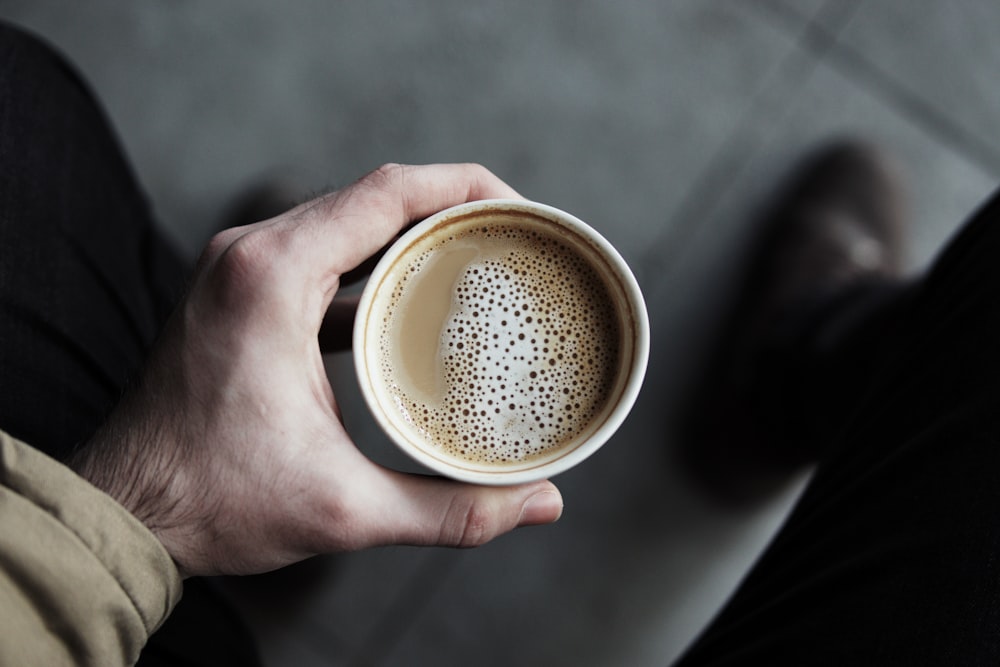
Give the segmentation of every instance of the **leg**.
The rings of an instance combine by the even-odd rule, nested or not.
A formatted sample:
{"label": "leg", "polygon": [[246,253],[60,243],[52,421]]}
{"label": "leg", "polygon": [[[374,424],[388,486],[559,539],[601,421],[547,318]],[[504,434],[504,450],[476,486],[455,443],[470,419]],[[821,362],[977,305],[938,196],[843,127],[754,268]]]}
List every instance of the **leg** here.
{"label": "leg", "polygon": [[[184,280],[185,268],[152,222],[149,208],[106,121],[86,87],[68,65],[38,41],[0,23],[0,428],[60,459],[77,443],[89,437],[116,401],[127,378],[136,371],[173,306]],[[192,580],[186,583],[184,599],[143,653],[139,665],[258,665],[252,640],[232,610],[202,581]]]}
{"label": "leg", "polygon": [[[725,608],[685,656],[681,664],[996,664],[1000,656],[1000,580],[996,575],[996,554],[1000,552],[1000,494],[995,475],[1000,466],[1000,351],[1000,319],[995,308],[1000,299],[1000,196],[996,196],[949,246],[925,278],[894,293],[876,326],[861,327],[859,335],[845,337],[811,368],[813,381],[852,395],[847,409],[825,417],[833,432],[814,477],[788,521]],[[854,359],[865,360],[864,376],[851,366]],[[864,383],[839,384],[843,377],[864,378]]]}
{"label": "leg", "polygon": [[900,185],[894,166],[878,149],[853,142],[836,142],[812,154],[796,170],[754,227],[756,233],[727,318],[684,409],[681,460],[692,475],[720,499],[740,503],[770,489],[774,483],[784,483],[789,471],[815,461],[830,444],[832,432],[856,406],[858,391],[881,358],[881,345],[895,320],[893,312],[906,290],[900,279],[906,223]]}
{"label": "leg", "polygon": [[82,82],[68,66],[40,43],[10,28],[0,26],[0,157],[0,378],[0,428],[60,459],[76,444],[90,435],[113,405],[128,375],[137,369],[165,319],[182,284],[184,272],[180,261],[152,223],[149,208],[102,114]]}

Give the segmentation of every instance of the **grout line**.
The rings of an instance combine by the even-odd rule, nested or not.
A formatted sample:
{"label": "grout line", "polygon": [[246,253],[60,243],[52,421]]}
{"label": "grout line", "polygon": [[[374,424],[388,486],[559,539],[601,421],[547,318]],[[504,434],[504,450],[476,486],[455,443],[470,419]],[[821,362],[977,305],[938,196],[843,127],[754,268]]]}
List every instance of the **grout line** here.
{"label": "grout line", "polygon": [[773,24],[785,31],[802,30],[798,42],[803,49],[832,67],[874,96],[881,99],[901,115],[993,176],[1000,176],[1000,151],[922,98],[899,82],[860,52],[844,43],[839,35],[861,5],[857,0],[848,5],[838,0],[827,0],[811,19],[805,20],[805,28],[801,28],[803,19],[783,6],[763,5],[763,11],[771,16]]}
{"label": "grout line", "polygon": [[[837,0],[828,0],[807,24],[802,41],[803,47],[822,58],[825,62],[874,96],[881,99],[903,116],[935,138],[954,150],[994,177],[1000,176],[1000,149],[994,147],[919,95],[906,87],[862,53],[844,43],[840,34],[847,21],[858,7],[858,3],[848,12],[837,17],[839,24],[832,30],[826,27],[830,19],[822,19],[821,14],[833,15],[840,6]],[[770,8],[772,14],[784,14],[784,21],[788,22],[787,10]]]}
{"label": "grout line", "polygon": [[801,24],[807,22],[811,18],[791,9],[785,2],[754,2],[749,4],[754,11],[768,13],[774,16],[780,16],[779,20],[783,21],[786,26],[793,24]]}
{"label": "grout line", "polygon": [[[790,49],[764,76],[761,83],[751,97],[740,119],[695,179],[672,216],[676,224],[667,225],[665,231],[650,242],[650,247],[661,251],[655,255],[648,254],[643,258],[642,275],[669,275],[672,268],[677,265],[677,255],[685,250],[702,227],[698,222],[710,216],[720,200],[725,183],[734,181],[750,164],[759,146],[753,139],[752,125],[761,122],[766,106],[773,100],[772,91],[779,85],[793,90],[802,86],[809,78],[828,50],[834,46],[834,39],[827,33],[818,34],[807,20],[804,25],[801,17],[794,17],[795,27],[790,25],[793,18],[787,9],[770,7],[766,12],[779,17],[777,29],[797,33]],[[845,25],[857,6],[857,0],[852,0],[849,7],[841,0],[832,0],[821,9],[835,4],[841,11],[835,18],[839,28]],[[781,113],[789,113],[787,104],[775,117],[779,125]]]}
{"label": "grout line", "polygon": [[834,47],[828,59],[830,63],[874,95],[880,97],[902,115],[994,177],[1000,176],[1000,149],[995,148],[972,131],[966,129],[947,114],[901,84],[858,51],[838,42]]}
{"label": "grout line", "polygon": [[444,582],[459,569],[459,552],[450,552],[442,549],[438,551],[440,558],[434,557],[428,559],[419,567],[396,597],[396,601],[373,628],[369,636],[361,643],[361,647],[352,663],[358,665],[378,665],[383,664],[407,631],[431,602],[436,592],[442,590]]}

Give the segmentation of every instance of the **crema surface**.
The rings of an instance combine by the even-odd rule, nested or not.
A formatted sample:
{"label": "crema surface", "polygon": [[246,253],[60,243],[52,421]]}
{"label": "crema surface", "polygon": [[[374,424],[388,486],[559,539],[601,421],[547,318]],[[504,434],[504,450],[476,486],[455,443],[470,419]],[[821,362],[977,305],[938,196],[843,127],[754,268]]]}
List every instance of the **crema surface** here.
{"label": "crema surface", "polygon": [[557,232],[513,218],[499,218],[419,241],[415,258],[393,270],[394,290],[382,320],[379,353],[381,379],[402,418],[424,444],[473,463],[504,466],[545,456],[565,446],[590,427],[607,404],[620,369],[621,325],[607,285],[580,249]]}

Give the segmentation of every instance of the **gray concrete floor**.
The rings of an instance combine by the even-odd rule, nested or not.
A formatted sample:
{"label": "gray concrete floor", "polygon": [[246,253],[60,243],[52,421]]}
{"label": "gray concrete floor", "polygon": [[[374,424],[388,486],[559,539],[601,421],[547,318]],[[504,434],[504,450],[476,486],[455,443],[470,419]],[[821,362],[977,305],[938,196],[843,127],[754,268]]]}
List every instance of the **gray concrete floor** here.
{"label": "gray concrete floor", "polygon": [[[820,139],[850,133],[875,138],[899,155],[912,183],[914,230],[911,266],[919,269],[1000,178],[1000,85],[1000,5],[990,0],[757,0],[412,2],[373,0],[362,3],[240,0],[149,2],[0,0],[0,16],[40,32],[73,58],[102,97],[166,227],[191,255],[204,242],[226,203],[250,183],[274,174],[313,190],[344,184],[383,162],[478,161],[487,165],[525,195],[567,209],[602,230],[634,267],[651,308],[654,343],[648,382],[627,425],[595,458],[557,479],[566,499],[566,513],[557,526],[522,530],[475,551],[389,548],[320,560],[265,586],[247,581],[229,588],[255,628],[268,665],[663,665],[678,655],[724,600],[777,528],[807,476],[790,476],[768,497],[739,507],[719,504],[677,470],[674,416],[705,338],[732,286],[732,259],[738,256],[751,212],[793,158]],[[357,394],[349,358],[329,357],[331,379],[360,448],[379,461],[405,467],[368,416]]]}

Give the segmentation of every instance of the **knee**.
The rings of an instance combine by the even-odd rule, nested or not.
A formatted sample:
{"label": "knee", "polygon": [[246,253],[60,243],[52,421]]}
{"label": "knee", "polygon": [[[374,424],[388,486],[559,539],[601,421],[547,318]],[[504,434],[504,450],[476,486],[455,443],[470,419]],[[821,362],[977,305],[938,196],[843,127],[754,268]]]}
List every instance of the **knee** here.
{"label": "knee", "polygon": [[61,53],[42,38],[20,27],[0,21],[0,63],[4,64],[0,71],[0,107],[16,104],[19,98],[23,98],[26,90],[44,91],[44,97],[52,104],[59,104],[69,91],[73,96],[89,95],[87,88],[77,71]]}

